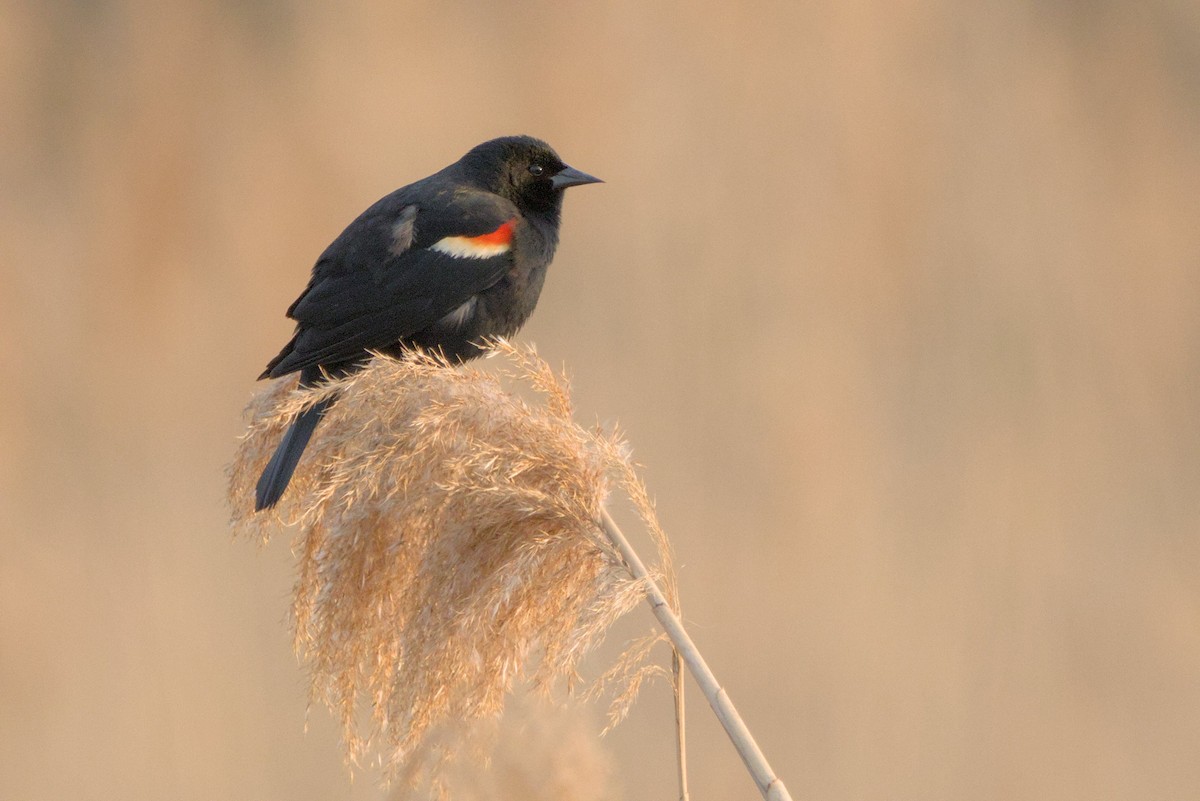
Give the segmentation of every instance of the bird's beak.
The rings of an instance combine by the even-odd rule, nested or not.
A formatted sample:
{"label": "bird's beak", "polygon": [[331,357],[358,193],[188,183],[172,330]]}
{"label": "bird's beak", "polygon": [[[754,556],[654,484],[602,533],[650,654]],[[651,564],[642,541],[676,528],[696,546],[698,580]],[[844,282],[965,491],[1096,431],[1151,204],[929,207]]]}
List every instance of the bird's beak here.
{"label": "bird's beak", "polygon": [[578,185],[603,182],[602,180],[578,170],[568,166],[552,177],[551,182],[552,186],[556,190]]}

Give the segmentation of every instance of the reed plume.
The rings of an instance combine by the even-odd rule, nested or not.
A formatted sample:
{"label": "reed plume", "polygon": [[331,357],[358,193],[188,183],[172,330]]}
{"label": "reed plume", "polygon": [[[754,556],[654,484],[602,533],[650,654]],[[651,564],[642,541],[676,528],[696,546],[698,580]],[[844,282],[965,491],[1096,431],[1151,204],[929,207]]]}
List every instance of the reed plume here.
{"label": "reed plume", "polygon": [[[299,570],[293,606],[296,649],[310,667],[312,698],[329,706],[340,718],[348,759],[355,764],[375,753],[394,776],[415,781],[455,750],[455,727],[498,715],[514,682],[577,685],[579,663],[615,620],[646,596],[648,578],[634,578],[598,525],[610,490],[622,486],[656,537],[660,564],[654,573],[673,587],[666,544],[622,441],[614,434],[586,430],[574,423],[566,383],[531,351],[496,342],[499,371],[470,366],[450,368],[434,356],[414,352],[401,359],[378,357],[360,372],[314,389],[298,389],[294,380],[280,380],[267,387],[248,407],[249,426],[231,468],[229,493],[235,531],[266,541],[281,523],[295,528]],[[325,415],[280,505],[271,513],[253,513],[254,483],[287,425],[300,409],[334,393],[339,399]],[[645,674],[644,666],[632,663],[628,672],[635,682]]]}

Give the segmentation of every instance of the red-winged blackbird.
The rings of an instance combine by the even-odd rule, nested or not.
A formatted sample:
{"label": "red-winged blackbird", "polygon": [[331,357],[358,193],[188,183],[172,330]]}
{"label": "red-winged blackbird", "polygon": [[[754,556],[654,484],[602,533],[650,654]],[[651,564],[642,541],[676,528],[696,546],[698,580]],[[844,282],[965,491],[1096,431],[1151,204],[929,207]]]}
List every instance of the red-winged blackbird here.
{"label": "red-winged blackbird", "polygon": [[[503,137],[479,145],[445,169],[383,197],[354,220],[318,258],[307,287],[286,313],[297,322],[295,335],[259,377],[273,378],[299,371],[301,385],[310,386],[363,367],[371,350],[397,354],[403,346],[419,346],[459,362],[481,354],[480,338],[513,335],[534,309],[557,243],[564,188],[600,180],[565,165],[547,144],[530,136]],[[318,422],[333,400],[326,400],[302,411],[287,431],[257,484],[256,511],[278,503]]]}

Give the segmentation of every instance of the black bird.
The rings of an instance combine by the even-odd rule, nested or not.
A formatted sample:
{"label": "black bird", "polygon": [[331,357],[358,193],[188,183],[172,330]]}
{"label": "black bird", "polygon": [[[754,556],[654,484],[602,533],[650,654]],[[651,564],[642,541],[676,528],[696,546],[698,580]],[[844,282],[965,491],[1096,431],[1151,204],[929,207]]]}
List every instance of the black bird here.
{"label": "black bird", "polygon": [[[515,136],[486,141],[443,170],[384,196],[352,222],[318,258],[306,289],[286,312],[297,324],[294,336],[258,378],[274,378],[299,371],[301,386],[311,386],[363,367],[371,350],[397,354],[406,345],[441,352],[448,360],[463,361],[481,354],[480,338],[515,334],[534,309],[557,244],[564,189],[600,180],[564,164],[549,145],[529,136]],[[309,406],[292,423],[256,485],[256,511],[278,503],[316,426],[333,399]]]}

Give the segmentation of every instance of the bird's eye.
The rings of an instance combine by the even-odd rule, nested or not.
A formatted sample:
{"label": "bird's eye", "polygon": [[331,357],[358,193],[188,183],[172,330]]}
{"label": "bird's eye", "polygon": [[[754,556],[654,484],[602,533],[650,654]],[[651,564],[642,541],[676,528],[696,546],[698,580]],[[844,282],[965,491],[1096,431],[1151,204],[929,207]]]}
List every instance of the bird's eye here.
{"label": "bird's eye", "polygon": [[541,176],[544,172],[544,167],[540,164],[534,163],[529,166],[529,171],[532,175],[537,176]]}

